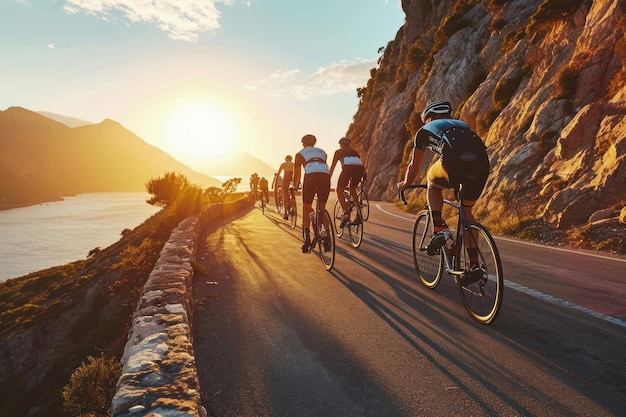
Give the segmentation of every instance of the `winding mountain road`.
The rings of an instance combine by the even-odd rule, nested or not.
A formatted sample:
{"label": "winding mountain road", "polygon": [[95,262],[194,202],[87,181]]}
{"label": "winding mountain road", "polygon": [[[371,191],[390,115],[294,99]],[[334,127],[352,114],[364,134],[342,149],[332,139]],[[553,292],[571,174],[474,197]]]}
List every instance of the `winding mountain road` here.
{"label": "winding mountain road", "polygon": [[526,243],[508,239],[497,239],[506,281],[503,308],[497,320],[489,327],[473,322],[463,308],[454,282],[446,277],[434,291],[416,282],[411,250],[412,216],[398,210],[392,203],[373,203],[361,248],[353,249],[345,237],[338,241],[335,268],[327,273],[317,256],[301,254],[300,229],[292,229],[270,208],[264,216],[257,208],[237,218],[228,218],[206,230],[206,245],[201,245],[197,258],[208,274],[196,273],[194,280],[195,310],[193,324],[195,354],[203,401],[209,416],[448,416],[452,415],[545,416],[625,416],[626,408],[626,259]]}

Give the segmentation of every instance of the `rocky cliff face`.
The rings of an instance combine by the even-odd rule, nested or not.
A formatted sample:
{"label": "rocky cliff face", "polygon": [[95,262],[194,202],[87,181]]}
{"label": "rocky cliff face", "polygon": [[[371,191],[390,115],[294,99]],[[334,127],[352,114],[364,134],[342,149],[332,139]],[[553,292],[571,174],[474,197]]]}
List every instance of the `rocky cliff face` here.
{"label": "rocky cliff face", "polygon": [[401,0],[406,16],[405,24],[386,48],[366,87],[358,90],[361,103],[347,134],[365,156],[372,199],[396,199],[396,183],[404,171],[413,135],[422,126],[418,116],[427,101],[448,99],[455,108],[455,116],[468,122],[486,141],[493,171],[476,211],[482,218],[520,216],[542,220],[554,228],[564,228],[583,223],[596,211],[626,204],[626,70],[622,64],[626,54],[624,0],[517,0],[511,1],[493,0],[475,1]]}

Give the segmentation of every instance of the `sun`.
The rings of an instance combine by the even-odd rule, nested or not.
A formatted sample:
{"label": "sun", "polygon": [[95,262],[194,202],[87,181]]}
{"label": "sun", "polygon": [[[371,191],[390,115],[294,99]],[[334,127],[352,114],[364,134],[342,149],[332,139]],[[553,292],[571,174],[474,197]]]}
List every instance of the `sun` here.
{"label": "sun", "polygon": [[233,153],[239,148],[238,139],[239,131],[237,125],[229,114],[211,103],[205,102],[197,102],[185,105],[174,111],[166,121],[164,130],[167,146],[174,154],[182,159],[196,161],[219,158]]}

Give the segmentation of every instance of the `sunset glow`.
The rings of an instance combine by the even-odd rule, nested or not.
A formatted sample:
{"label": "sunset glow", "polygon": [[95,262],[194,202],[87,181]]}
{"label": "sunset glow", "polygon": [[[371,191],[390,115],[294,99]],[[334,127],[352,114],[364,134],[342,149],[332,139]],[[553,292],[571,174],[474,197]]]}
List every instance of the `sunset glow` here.
{"label": "sunset glow", "polygon": [[174,156],[189,160],[200,160],[226,156],[238,150],[240,146],[238,126],[230,115],[212,104],[207,102],[200,102],[186,105],[174,111],[165,123],[164,134],[168,148]]}

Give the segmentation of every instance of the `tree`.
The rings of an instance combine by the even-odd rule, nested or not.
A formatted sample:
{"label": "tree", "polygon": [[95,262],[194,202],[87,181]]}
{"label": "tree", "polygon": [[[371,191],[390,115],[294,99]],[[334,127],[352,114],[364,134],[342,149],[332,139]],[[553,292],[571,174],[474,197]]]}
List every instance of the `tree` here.
{"label": "tree", "polygon": [[228,180],[223,183],[222,186],[223,192],[227,194],[235,192],[240,184],[242,180],[242,178],[235,177]]}
{"label": "tree", "polygon": [[148,202],[146,203],[157,206],[168,206],[175,202],[184,190],[188,188],[190,184],[188,180],[184,175],[173,172],[166,172],[163,177],[157,178],[152,178],[146,185],[147,190],[153,197],[146,201]]}

